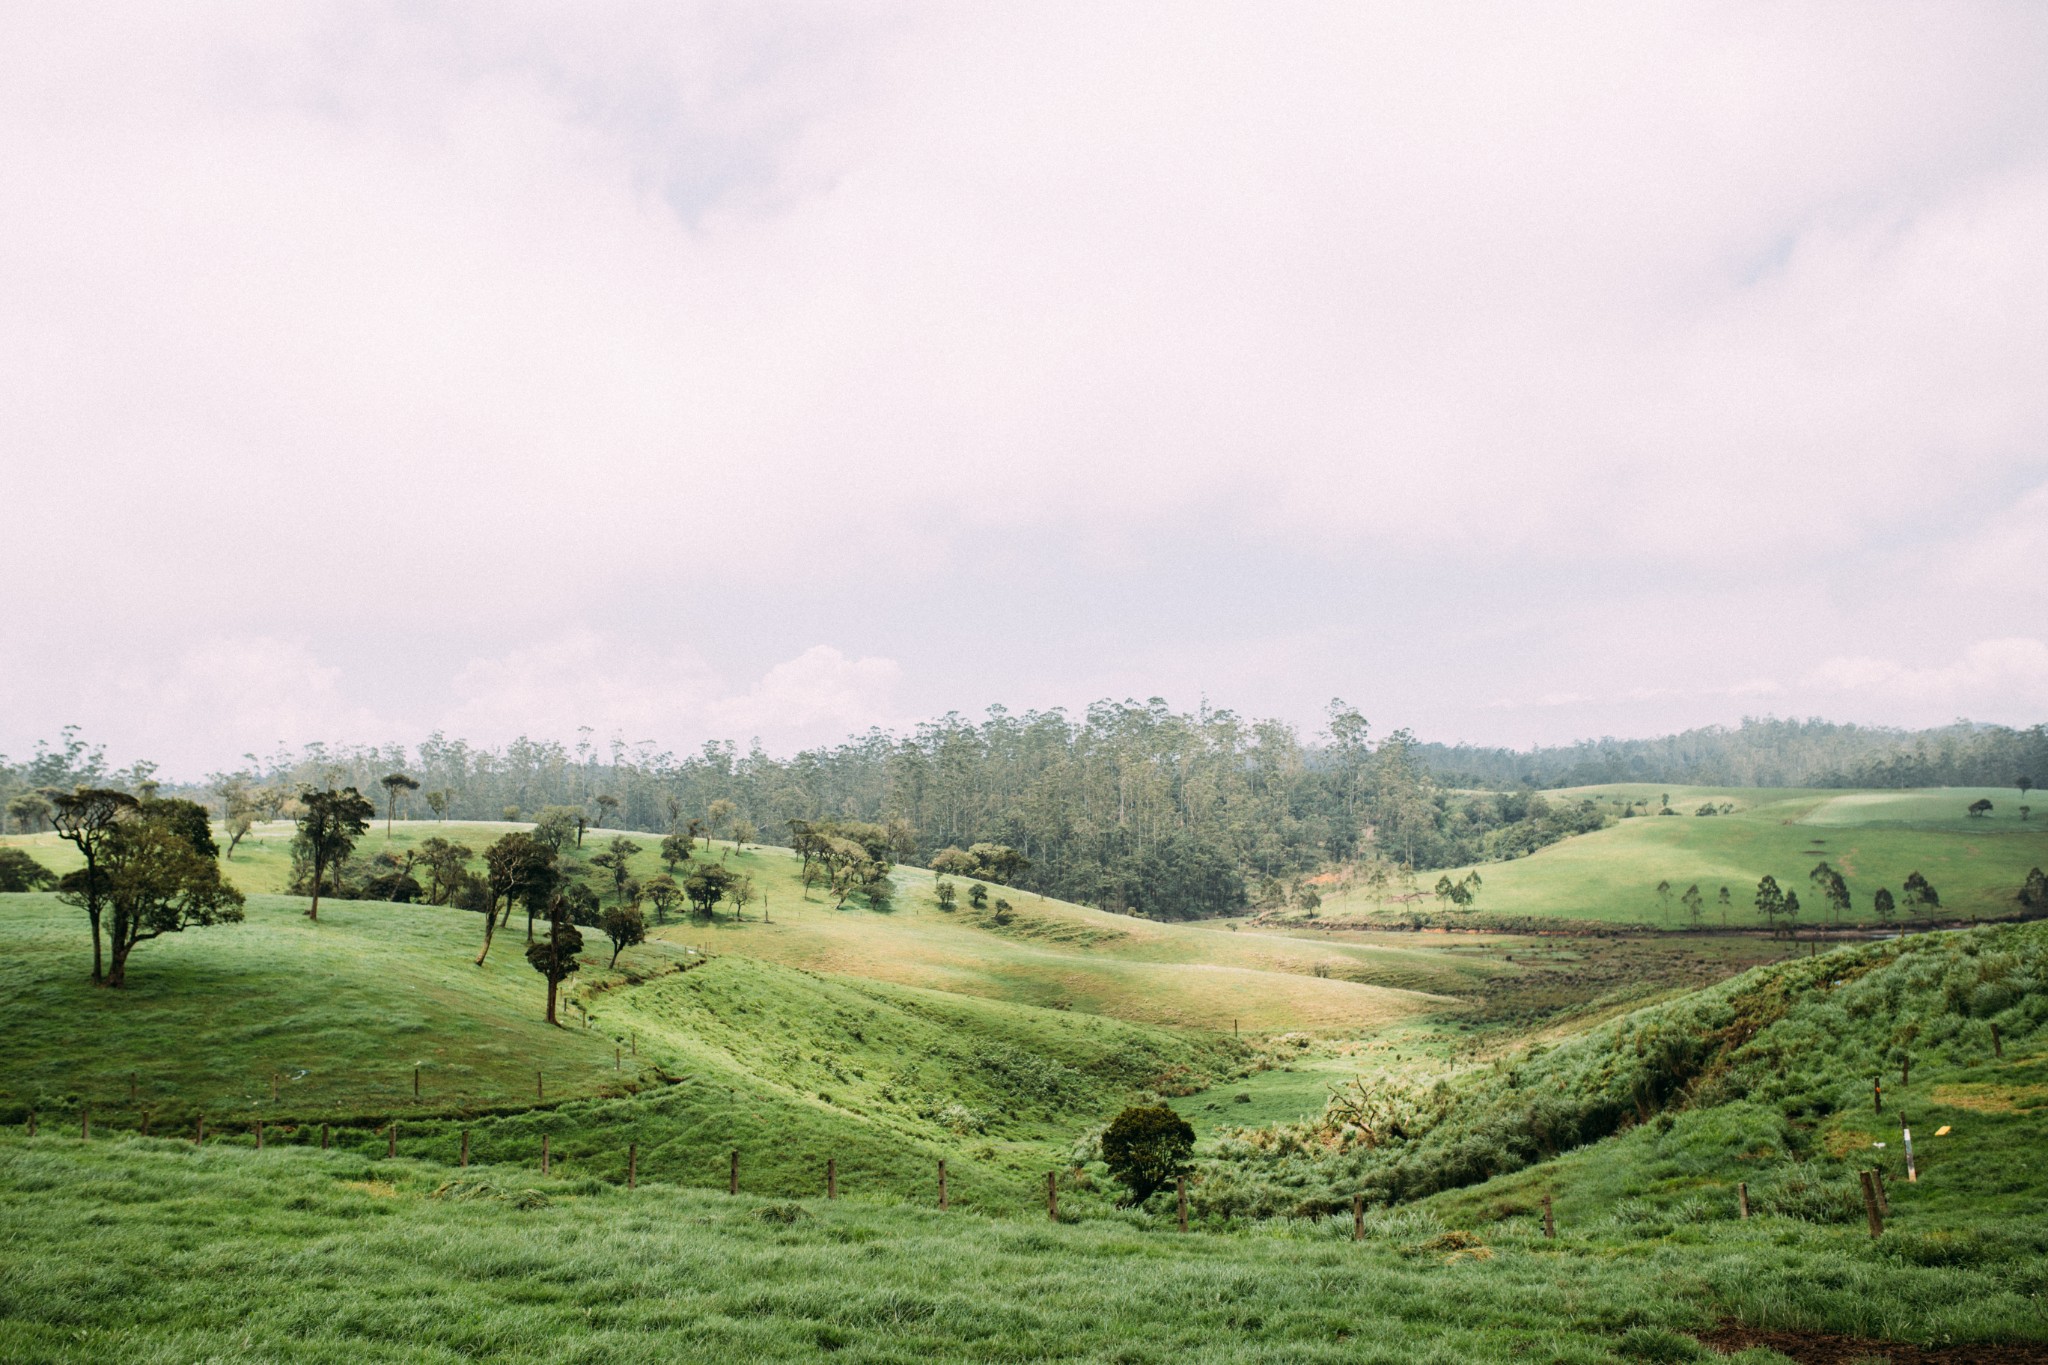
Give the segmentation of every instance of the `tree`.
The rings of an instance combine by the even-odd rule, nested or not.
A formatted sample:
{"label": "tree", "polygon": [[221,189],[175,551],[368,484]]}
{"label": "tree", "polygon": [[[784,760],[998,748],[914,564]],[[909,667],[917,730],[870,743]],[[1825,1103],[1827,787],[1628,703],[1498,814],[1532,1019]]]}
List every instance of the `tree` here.
{"label": "tree", "polygon": [[957,908],[957,890],[954,882],[940,878],[935,884],[935,901],[941,911],[951,913]]}
{"label": "tree", "polygon": [[1889,927],[1895,915],[1895,902],[1892,892],[1887,888],[1879,888],[1873,895],[1873,909],[1882,926]]}
{"label": "tree", "polygon": [[1920,909],[1924,914],[1940,907],[1939,897],[1934,887],[1917,870],[1908,874],[1903,885],[1904,901],[1906,905]]}
{"label": "tree", "polygon": [[0,892],[25,892],[45,890],[57,884],[59,879],[24,850],[12,847],[0,847]]}
{"label": "tree", "polygon": [[1433,892],[1440,906],[1447,904],[1451,900],[1453,892],[1453,884],[1446,873],[1438,878],[1433,888]]}
{"label": "tree", "polygon": [[573,841],[580,847],[580,831],[586,818],[581,807],[554,805],[543,808],[537,817],[532,832],[533,836],[558,854]]}
{"label": "tree", "polygon": [[13,819],[18,833],[28,834],[40,831],[43,824],[51,819],[53,808],[49,798],[40,792],[24,792],[11,799],[7,808],[9,816]]}
{"label": "tree", "polygon": [[1788,933],[1796,938],[1796,929],[1797,917],[1801,908],[1796,892],[1786,892],[1783,901],[1783,913],[1786,918],[1788,926]]}
{"label": "tree", "polygon": [[722,831],[727,829],[730,823],[737,816],[738,806],[732,801],[725,798],[713,799],[706,810],[705,827],[714,838]]}
{"label": "tree", "polygon": [[310,866],[310,903],[306,916],[316,922],[323,877],[346,859],[374,816],[374,806],[352,786],[339,791],[302,789],[299,799],[302,810],[298,820],[294,846]]}
{"label": "tree", "polygon": [[486,904],[486,935],[475,965],[482,966],[492,945],[495,929],[499,923],[499,905],[502,900],[506,921],[514,904],[523,900],[531,907],[537,902],[545,904],[558,878],[554,853],[526,832],[516,831],[502,836],[485,849],[484,857],[489,898]]}
{"label": "tree", "polygon": [[1728,912],[1732,904],[1731,892],[1728,886],[1724,885],[1719,888],[1717,900],[1721,913],[1723,926],[1726,927]]}
{"label": "tree", "polygon": [[[141,942],[187,929],[243,920],[243,894],[221,878],[209,833],[202,846],[194,841],[184,807],[207,819],[204,809],[189,801],[166,800],[141,803],[144,809],[116,823],[94,874],[72,874],[81,881],[92,875],[102,880],[100,892],[110,912],[108,988],[122,987],[129,955]],[[75,881],[62,895],[73,904],[84,904],[85,888]]]}
{"label": "tree", "polygon": [[630,859],[641,851],[641,846],[632,840],[623,836],[615,836],[610,840],[606,851],[592,856],[589,860],[591,865],[605,869],[611,876],[615,894],[623,901],[626,883],[630,877]]}
{"label": "tree", "polygon": [[471,848],[434,835],[418,845],[419,866],[427,873],[426,894],[429,905],[447,905],[466,874],[467,862],[473,855]]}
{"label": "tree", "polygon": [[682,899],[682,890],[672,877],[666,874],[658,874],[643,883],[643,892],[655,907],[657,924],[664,923]]}
{"label": "tree", "polygon": [[734,906],[736,918],[744,920],[744,909],[757,898],[757,892],[751,874],[737,874],[726,896]]}
{"label": "tree", "polygon": [[258,802],[243,785],[237,784],[228,788],[224,796],[224,827],[229,837],[229,842],[225,856],[231,859],[240,842],[250,833],[259,813]]}
{"label": "tree", "polygon": [[678,832],[671,832],[662,839],[660,846],[660,855],[670,874],[674,874],[680,864],[687,862],[691,859],[693,851],[693,842],[685,834]]}
{"label": "tree", "polygon": [[2048,910],[2048,878],[2038,866],[2029,871],[2018,894],[2018,898],[2022,906],[2030,910]]}
{"label": "tree", "polygon": [[1760,879],[1755,896],[1755,905],[1761,916],[1774,933],[1777,918],[1784,910],[1785,901],[1784,894],[1773,876],[1767,874]]}
{"label": "tree", "polygon": [[601,793],[592,798],[592,803],[598,807],[600,822],[608,822],[614,819],[621,805],[619,798],[607,793]]}
{"label": "tree", "polygon": [[426,793],[424,798],[438,821],[445,822],[452,803],[452,793],[445,789],[437,789]]}
{"label": "tree", "polygon": [[1668,922],[1670,914],[1670,908],[1672,888],[1669,880],[1661,880],[1657,885],[1656,892],[1660,906],[1660,916]]}
{"label": "tree", "polygon": [[743,817],[735,819],[732,826],[732,837],[735,849],[743,849],[745,845],[755,842],[758,836],[758,831],[755,825]]}
{"label": "tree", "polygon": [[545,1020],[552,1025],[557,1024],[557,997],[560,983],[580,969],[577,956],[584,947],[582,935],[563,913],[551,916],[549,934],[544,939],[527,945],[526,954],[529,964],[545,978],[548,987]]}
{"label": "tree", "polygon": [[380,779],[379,784],[386,791],[387,805],[387,840],[390,838],[396,803],[401,793],[408,793],[420,790],[421,782],[402,772],[393,772]]}
{"label": "tree", "polygon": [[966,850],[949,847],[938,852],[931,858],[931,869],[937,874],[972,878],[976,873],[976,861]]}
{"label": "tree", "polygon": [[989,895],[988,888],[980,882],[975,882],[970,885],[968,893],[968,900],[971,908],[978,911],[987,907]]}
{"label": "tree", "polygon": [[1109,1124],[1101,1138],[1102,1157],[1111,1175],[1130,1191],[1126,1207],[1137,1207],[1159,1189],[1187,1171],[1195,1142],[1192,1126],[1169,1106],[1163,1105],[1124,1108]]}
{"label": "tree", "polygon": [[1822,861],[1809,873],[1809,879],[1827,902],[1837,922],[1851,907],[1852,901],[1845,879],[1827,861]]}
{"label": "tree", "polygon": [[1691,884],[1681,896],[1681,902],[1694,928],[1699,928],[1704,908],[1704,901],[1697,884]]}
{"label": "tree", "polygon": [[2018,790],[2019,798],[2022,802],[2026,801],[2029,792],[2035,785],[2031,777],[2026,775],[2021,775],[2016,779],[2014,784]]}
{"label": "tree", "polygon": [[707,918],[714,915],[716,904],[725,897],[735,881],[735,875],[721,864],[708,863],[694,867],[682,886],[683,894],[691,903],[696,913]]}
{"label": "tree", "polygon": [[81,787],[70,793],[48,793],[52,807],[51,822],[58,835],[73,844],[84,857],[83,881],[72,888],[74,902],[85,908],[90,922],[94,948],[93,982],[103,982],[102,918],[104,907],[105,880],[100,864],[116,834],[117,824],[133,815],[139,805],[135,798],[117,790]]}
{"label": "tree", "polygon": [[1968,805],[1967,812],[1971,818],[1979,818],[1991,812],[1994,808],[1993,803],[1989,800],[1982,797]]}
{"label": "tree", "polygon": [[625,948],[646,942],[647,926],[643,915],[637,905],[615,906],[603,912],[598,925],[614,946],[608,967],[615,968],[620,954]]}

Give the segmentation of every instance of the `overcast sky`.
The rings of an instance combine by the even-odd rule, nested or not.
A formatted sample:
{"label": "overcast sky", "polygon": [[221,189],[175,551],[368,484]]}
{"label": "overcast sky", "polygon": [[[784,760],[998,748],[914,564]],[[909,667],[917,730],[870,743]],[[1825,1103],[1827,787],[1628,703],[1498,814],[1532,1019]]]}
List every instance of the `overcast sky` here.
{"label": "overcast sky", "polygon": [[17,757],[62,725],[190,776],[283,741],[610,735],[676,746],[758,736],[774,751],[939,714],[1156,695],[1315,724],[1332,694],[1429,737],[1518,744],[1655,732],[1767,713],[1903,724],[2048,718],[2048,5],[1676,5],[299,5],[12,5],[0,19],[0,269],[0,751]]}

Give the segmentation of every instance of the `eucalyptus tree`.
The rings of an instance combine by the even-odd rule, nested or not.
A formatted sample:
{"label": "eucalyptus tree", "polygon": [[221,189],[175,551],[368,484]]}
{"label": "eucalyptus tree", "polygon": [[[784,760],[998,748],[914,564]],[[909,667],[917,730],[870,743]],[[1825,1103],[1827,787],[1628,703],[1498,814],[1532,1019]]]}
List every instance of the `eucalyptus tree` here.
{"label": "eucalyptus tree", "polygon": [[299,798],[301,808],[294,843],[295,858],[302,860],[309,870],[308,884],[311,900],[305,915],[316,922],[321,890],[326,875],[346,860],[374,816],[374,806],[353,786],[336,791],[305,788]]}
{"label": "eucalyptus tree", "polygon": [[85,859],[82,877],[70,890],[76,904],[85,909],[91,926],[94,954],[92,980],[96,983],[104,980],[102,921],[106,889],[102,866],[121,820],[132,817],[141,803],[127,793],[112,789],[81,787],[71,792],[47,792],[52,809],[51,821],[58,834],[76,847]]}
{"label": "eucalyptus tree", "polygon": [[379,785],[385,790],[387,805],[387,840],[391,835],[391,828],[397,802],[401,794],[418,791],[422,784],[416,779],[403,772],[392,772],[379,779]]}

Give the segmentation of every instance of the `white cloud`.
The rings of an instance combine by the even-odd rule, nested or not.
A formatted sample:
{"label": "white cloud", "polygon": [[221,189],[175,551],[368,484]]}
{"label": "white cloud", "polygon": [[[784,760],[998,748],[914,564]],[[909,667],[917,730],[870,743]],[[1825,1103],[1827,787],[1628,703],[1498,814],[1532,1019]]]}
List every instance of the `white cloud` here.
{"label": "white cloud", "polygon": [[1867,705],[1874,703],[1894,715],[1911,718],[1911,723],[1932,724],[1963,716],[1987,718],[1977,709],[1989,705],[2007,714],[2048,715],[2048,644],[2037,638],[2016,637],[1981,641],[1951,660],[1930,664],[1913,664],[1861,655],[1828,659],[1800,682],[1804,691]]}

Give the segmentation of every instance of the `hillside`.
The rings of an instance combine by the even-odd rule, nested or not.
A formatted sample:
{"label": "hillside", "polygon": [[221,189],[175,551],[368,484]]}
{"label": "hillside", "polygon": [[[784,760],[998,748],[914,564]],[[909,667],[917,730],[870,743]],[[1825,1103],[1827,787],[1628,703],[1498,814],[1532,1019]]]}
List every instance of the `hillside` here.
{"label": "hillside", "polygon": [[[1704,927],[1760,927],[1753,900],[1758,880],[1768,873],[1802,898],[1801,924],[1811,928],[1828,916],[1807,875],[1823,859],[1839,869],[1849,884],[1853,902],[1845,923],[1876,924],[1872,895],[1881,886],[1898,895],[1908,873],[1918,871],[1937,887],[1943,902],[1935,923],[2010,916],[2018,909],[2014,896],[2030,868],[2048,864],[2048,810],[2021,821],[2010,789],[1838,792],[1635,785],[1575,789],[1554,794],[1557,799],[1587,799],[1611,808],[1622,802],[1648,802],[1652,809],[1668,793],[1675,816],[1637,816],[1506,862],[1478,865],[1484,885],[1470,916],[1492,920],[1559,919],[1667,929],[1692,925],[1680,900],[1687,886],[1698,885],[1705,902]],[[1326,894],[1317,915],[1324,919],[1397,920],[1412,908],[1455,923],[1428,891],[1439,873],[1419,874],[1420,899],[1406,904],[1341,885]],[[1970,818],[1966,808],[1980,797],[1995,803],[1990,816]],[[1733,805],[1732,813],[1704,816],[1693,813],[1708,803]],[[1728,886],[1732,905],[1724,915],[1717,892]],[[1668,902],[1655,890],[1661,881],[1671,884]],[[1457,881],[1472,867],[1442,873]]]}

